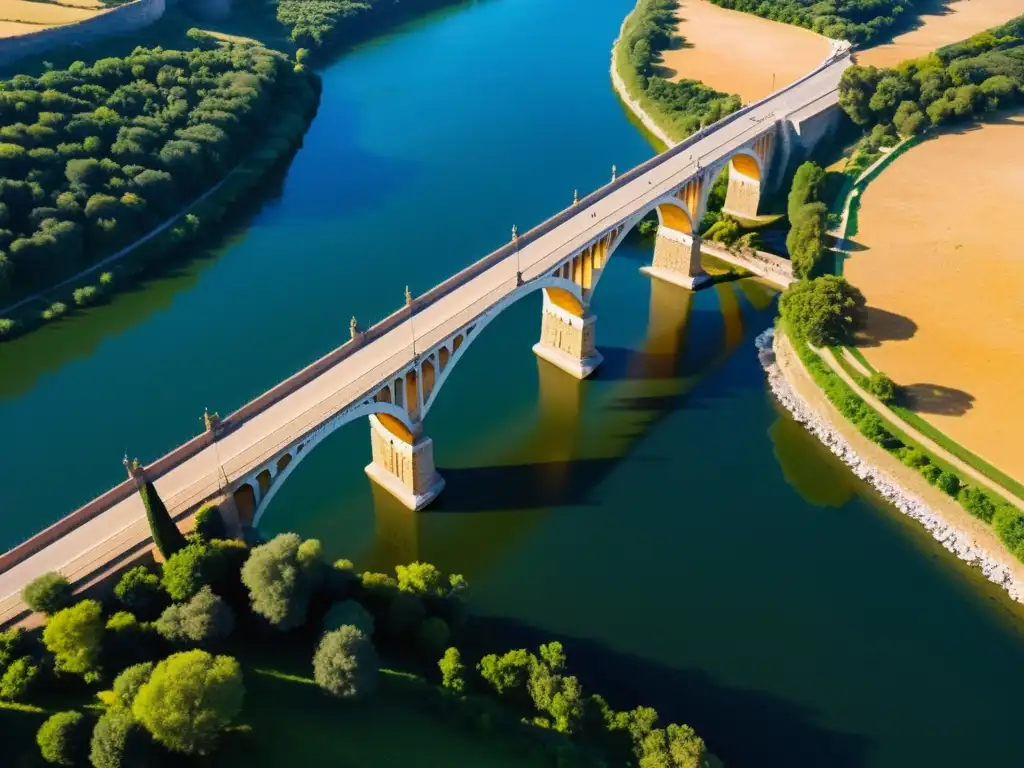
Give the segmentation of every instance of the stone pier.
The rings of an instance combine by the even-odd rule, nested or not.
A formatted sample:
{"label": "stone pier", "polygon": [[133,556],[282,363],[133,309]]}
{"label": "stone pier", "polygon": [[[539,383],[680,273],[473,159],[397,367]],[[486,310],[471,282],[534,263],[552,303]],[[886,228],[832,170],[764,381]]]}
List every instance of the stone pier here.
{"label": "stone pier", "polygon": [[382,417],[373,415],[369,418],[371,431],[372,462],[364,468],[369,477],[393,495],[410,510],[419,511],[439,495],[444,486],[444,479],[437,473],[434,461],[432,440],[421,435],[408,434],[400,435],[386,425]]}
{"label": "stone pier", "polygon": [[640,270],[650,276],[693,290],[698,289],[709,282],[711,278],[702,270],[700,255],[701,237],[689,234],[660,225],[657,234],[653,262],[650,267],[644,267]]}
{"label": "stone pier", "polygon": [[542,325],[540,341],[532,347],[535,354],[578,379],[586,378],[599,366],[603,359],[595,345],[595,329],[596,315],[584,310],[582,317],[575,315],[565,308],[555,303],[545,290],[544,305],[542,311]]}

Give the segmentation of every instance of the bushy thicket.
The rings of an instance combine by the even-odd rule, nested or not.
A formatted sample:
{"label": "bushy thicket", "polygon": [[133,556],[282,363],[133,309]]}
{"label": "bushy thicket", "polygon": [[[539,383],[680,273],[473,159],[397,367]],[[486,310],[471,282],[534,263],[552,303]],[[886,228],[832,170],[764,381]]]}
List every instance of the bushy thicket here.
{"label": "bushy thicket", "polygon": [[972,119],[977,115],[1021,103],[1024,99],[1024,15],[1002,26],[976,35],[961,43],[941,48],[925,57],[905,61],[893,68],[854,66],[844,71],[839,88],[839,103],[854,122],[877,133],[878,144],[894,130],[903,137],[918,135],[931,126]]}
{"label": "bushy thicket", "polygon": [[868,43],[889,32],[913,16],[913,4],[904,0],[844,0],[840,3],[828,2],[811,2],[807,0],[710,0],[721,7],[751,13],[766,18],[807,28],[831,38],[863,44]]}
{"label": "bushy thicket", "polygon": [[[227,44],[188,52],[138,48],[125,58],[103,58],[90,65],[80,61],[63,70],[50,70],[37,77],[18,75],[0,82],[0,301],[12,300],[46,286],[133,242],[225,175],[273,122],[277,95],[309,86],[284,56],[252,44]],[[99,288],[75,295],[76,303],[85,306],[98,296]]]}
{"label": "bushy thicket", "polygon": [[821,201],[825,175],[824,170],[814,162],[808,160],[798,168],[794,177],[788,199],[787,209],[790,226],[786,241],[794,276],[800,279],[812,276],[825,251],[824,240],[827,216],[827,206]]}
{"label": "bushy thicket", "polygon": [[780,315],[790,331],[801,341],[805,340],[818,347],[851,343],[855,332],[864,324],[865,299],[859,290],[842,277],[828,275],[810,280],[804,280],[791,284],[782,295],[779,302]]}
{"label": "bushy thicket", "polygon": [[740,108],[742,102],[738,96],[722,93],[693,80],[668,81],[659,74],[660,52],[670,47],[677,38],[676,27],[677,21],[673,12],[678,6],[677,0],[639,0],[634,12],[627,18],[615,53],[617,69],[631,95],[655,118],[660,126],[674,139],[681,139],[697,131],[701,126],[710,124]]}
{"label": "bushy thicket", "polygon": [[404,0],[400,3],[390,0],[277,0],[277,21],[290,29],[290,36],[292,40],[312,48],[317,48],[328,45],[356,27],[364,27],[372,23],[380,23],[384,18],[410,14],[421,9],[441,5],[445,0]]}

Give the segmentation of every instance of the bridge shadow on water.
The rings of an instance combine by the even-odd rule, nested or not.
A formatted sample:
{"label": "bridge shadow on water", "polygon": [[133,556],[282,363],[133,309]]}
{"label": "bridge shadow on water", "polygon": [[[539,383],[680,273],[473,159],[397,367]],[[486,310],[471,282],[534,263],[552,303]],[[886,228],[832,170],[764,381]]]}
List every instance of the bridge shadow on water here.
{"label": "bridge shadow on water", "polygon": [[[557,640],[566,648],[569,670],[579,678],[585,693],[601,693],[615,709],[630,709],[638,705],[651,706],[660,714],[660,723],[679,722],[691,725],[720,759],[731,768],[859,768],[866,765],[871,743],[864,735],[839,732],[821,725],[816,710],[762,691],[730,686],[695,668],[679,669],[649,658],[619,651],[593,640],[556,633],[514,620],[492,617],[473,617],[465,632],[466,643],[480,653],[517,648],[536,648],[539,644]],[[752,638],[751,651],[756,654],[756,638]]]}

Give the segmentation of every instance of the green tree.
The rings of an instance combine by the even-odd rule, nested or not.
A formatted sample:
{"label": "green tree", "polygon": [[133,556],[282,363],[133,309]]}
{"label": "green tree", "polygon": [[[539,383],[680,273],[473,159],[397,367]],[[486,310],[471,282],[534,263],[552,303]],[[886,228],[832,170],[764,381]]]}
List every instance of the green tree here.
{"label": "green tree", "polygon": [[670,725],[665,729],[653,729],[644,736],[639,747],[639,768],[704,768],[706,757],[706,748],[704,743],[688,725]]}
{"label": "green tree", "polygon": [[62,610],[50,617],[43,631],[43,642],[46,648],[54,654],[57,670],[83,675],[88,682],[98,679],[98,667],[101,656],[104,628],[104,621],[99,603],[93,600],[83,600],[75,605]]}
{"label": "green tree", "polygon": [[825,179],[825,171],[821,166],[811,160],[800,165],[795,173],[788,198],[787,214],[791,222],[797,219],[803,207],[809,203],[820,202]]}
{"label": "green tree", "polygon": [[43,759],[50,763],[65,766],[72,766],[76,763],[87,747],[89,736],[88,720],[78,711],[66,711],[54,714],[44,722],[38,731],[36,739]]}
{"label": "green tree", "polygon": [[494,654],[488,654],[481,659],[478,665],[478,669],[483,679],[500,695],[523,688],[526,684],[534,657],[524,649],[510,650],[500,657]]}
{"label": "green tree", "polygon": [[311,593],[319,578],[323,576],[322,563],[317,547],[306,546],[300,558],[300,549],[304,544],[297,534],[279,534],[268,543],[253,548],[242,569],[242,582],[248,588],[253,612],[262,616],[279,629],[286,630],[299,626],[305,622]]}
{"label": "green tree", "polygon": [[398,585],[400,590],[414,594],[425,596],[429,595],[441,597],[447,594],[449,590],[449,584],[443,573],[435,566],[429,563],[421,562],[413,562],[407,565],[396,565],[396,570]]}
{"label": "green tree", "polygon": [[882,76],[880,71],[874,67],[866,67],[855,65],[845,70],[840,80],[838,101],[840,106],[856,124],[864,126],[869,125],[873,122],[875,117],[870,104],[876,88]]}
{"label": "green tree", "polygon": [[175,552],[163,565],[162,583],[163,587],[173,600],[179,602],[189,599],[205,586],[211,585],[224,575],[225,560],[220,550],[206,543],[194,542]]}
{"label": "green tree", "polygon": [[167,559],[180,550],[186,547],[187,542],[183,534],[177,528],[152,482],[146,481],[139,489],[139,493],[144,505],[150,529],[155,545],[162,556]]}
{"label": "green tree", "polygon": [[226,531],[223,519],[218,508],[215,504],[207,504],[200,509],[196,514],[195,519],[195,531],[203,540],[208,541],[223,539],[226,537]]}
{"label": "green tree", "polygon": [[893,123],[899,134],[904,137],[914,136],[923,133],[929,124],[928,118],[915,101],[906,100],[901,103],[894,114]]}
{"label": "green tree", "polygon": [[379,667],[379,662],[375,648],[366,635],[353,626],[343,626],[337,630],[326,633],[321,640],[313,659],[314,678],[319,686],[334,696],[351,699],[362,698],[371,694],[376,690]]}
{"label": "green tree", "polygon": [[137,566],[125,572],[121,577],[114,591],[119,602],[127,609],[144,617],[150,617],[158,614],[167,601],[167,596],[161,585],[159,577],[144,566]]}
{"label": "green tree", "polygon": [[361,631],[369,638],[373,635],[375,624],[374,617],[359,603],[352,599],[334,603],[326,613],[323,622],[323,628],[325,632],[332,631],[346,625],[355,627]]}
{"label": "green tree", "polygon": [[67,578],[57,572],[48,572],[28,583],[22,590],[21,595],[22,599],[31,610],[47,614],[53,614],[69,606],[73,598],[73,589]]}
{"label": "green tree", "polygon": [[147,738],[142,728],[132,717],[130,713],[122,710],[111,710],[101,716],[94,727],[90,743],[89,758],[92,768],[133,768],[147,764]]}
{"label": "green tree", "polygon": [[234,615],[229,605],[221,598],[213,593],[209,586],[205,586],[186,603],[172,605],[165,609],[155,624],[157,632],[167,640],[173,643],[186,643],[202,644],[222,640],[229,636],[234,629],[235,624]]}
{"label": "green tree", "polygon": [[884,403],[888,404],[895,401],[897,394],[897,387],[890,377],[881,372],[875,372],[870,377],[867,388],[870,393],[874,395]]}
{"label": "green tree", "polygon": [[798,209],[796,218],[791,221],[791,227],[786,239],[786,243],[790,256],[794,276],[800,279],[811,277],[825,252],[824,240],[827,217],[827,208],[824,203],[816,202],[803,205]]}
{"label": "green tree", "polygon": [[465,689],[465,668],[461,661],[461,655],[458,649],[454,647],[448,647],[438,663],[442,676],[442,686],[457,693],[463,693]]}
{"label": "green tree", "polygon": [[854,333],[863,326],[865,301],[861,292],[841,277],[828,275],[810,280],[800,281],[791,285],[783,294],[779,304],[781,316],[795,335],[803,338],[816,346],[844,345],[852,342]]}
{"label": "green tree", "polygon": [[14,661],[7,667],[0,679],[0,699],[13,700],[22,700],[30,690],[39,671],[38,667],[28,655]]}
{"label": "green tree", "polygon": [[221,733],[242,710],[245,690],[240,666],[234,658],[227,656],[214,656],[200,649],[174,654],[158,664],[147,682],[142,685],[132,705],[132,711],[137,721],[160,743],[172,751],[188,754],[207,754],[214,748]]}
{"label": "green tree", "polygon": [[154,663],[146,662],[127,667],[115,679],[112,687],[113,697],[113,707],[122,709],[130,712],[135,699],[140,689],[150,678],[154,669]]}

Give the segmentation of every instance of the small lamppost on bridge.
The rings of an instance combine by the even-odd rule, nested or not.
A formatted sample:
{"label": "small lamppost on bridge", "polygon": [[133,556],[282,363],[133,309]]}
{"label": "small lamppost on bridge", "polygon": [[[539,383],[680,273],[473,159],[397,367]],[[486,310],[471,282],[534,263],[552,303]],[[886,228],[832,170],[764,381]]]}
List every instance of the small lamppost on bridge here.
{"label": "small lamppost on bridge", "polygon": [[352,316],[349,323],[350,331],[350,338],[354,341],[358,333],[358,327],[357,318],[354,316]]}
{"label": "small lamppost on bridge", "polygon": [[405,302],[406,306],[412,306],[413,302],[413,297],[410,290],[409,286],[406,286],[405,291]]}
{"label": "small lamppost on bridge", "polygon": [[138,489],[145,483],[143,469],[138,459],[129,460],[126,452],[123,459],[123,464],[130,479],[133,481]]}
{"label": "small lamppost on bridge", "polygon": [[513,224],[512,229],[512,241],[515,242],[518,238],[518,229],[516,224]]}
{"label": "small lamppost on bridge", "polygon": [[573,204],[574,205],[578,205],[579,201],[578,192],[578,190],[574,189]]}
{"label": "small lamppost on bridge", "polygon": [[611,181],[615,182],[617,178],[617,170],[616,165],[612,164]]}

